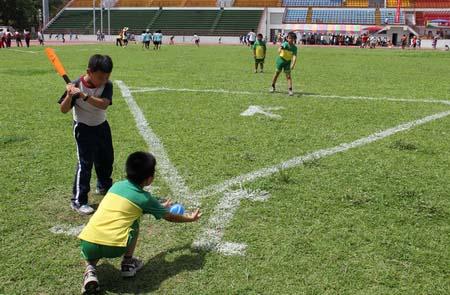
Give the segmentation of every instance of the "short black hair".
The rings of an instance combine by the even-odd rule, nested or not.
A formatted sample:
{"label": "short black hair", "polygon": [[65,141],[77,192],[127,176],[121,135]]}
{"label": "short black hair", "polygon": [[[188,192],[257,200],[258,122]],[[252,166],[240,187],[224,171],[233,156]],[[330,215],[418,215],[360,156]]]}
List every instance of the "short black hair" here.
{"label": "short black hair", "polygon": [[156,160],[152,154],[147,152],[138,151],[133,153],[128,156],[126,163],[126,175],[127,179],[137,185],[141,185],[144,181],[150,177],[153,177],[155,173]]}
{"label": "short black hair", "polygon": [[111,73],[113,68],[113,63],[111,58],[107,55],[104,55],[96,54],[92,56],[91,56],[89,60],[88,67],[90,71],[95,72],[100,71],[106,73]]}
{"label": "short black hair", "polygon": [[260,33],[256,36],[259,37],[263,38],[263,35]]}
{"label": "short black hair", "polygon": [[292,31],[290,31],[287,36],[289,37],[289,36],[293,38],[295,41],[297,39],[297,35]]}

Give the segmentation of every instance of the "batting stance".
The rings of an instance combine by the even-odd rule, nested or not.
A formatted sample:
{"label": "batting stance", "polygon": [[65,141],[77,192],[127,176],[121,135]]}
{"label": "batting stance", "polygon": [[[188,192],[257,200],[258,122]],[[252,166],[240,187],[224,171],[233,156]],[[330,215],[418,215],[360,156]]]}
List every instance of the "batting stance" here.
{"label": "batting stance", "polygon": [[114,156],[111,133],[110,127],[106,119],[106,110],[112,103],[113,85],[109,78],[113,68],[113,64],[110,56],[96,54],[90,58],[86,74],[66,86],[66,91],[59,101],[61,113],[68,113],[73,107],[73,118],[74,122],[73,131],[76,142],[78,162],[73,187],[73,195],[71,201],[71,208],[80,214],[85,215],[91,214],[95,211],[88,203],[88,195],[90,188],[91,171],[94,164],[97,177],[97,186],[96,193],[104,195],[112,185],[112,175]]}

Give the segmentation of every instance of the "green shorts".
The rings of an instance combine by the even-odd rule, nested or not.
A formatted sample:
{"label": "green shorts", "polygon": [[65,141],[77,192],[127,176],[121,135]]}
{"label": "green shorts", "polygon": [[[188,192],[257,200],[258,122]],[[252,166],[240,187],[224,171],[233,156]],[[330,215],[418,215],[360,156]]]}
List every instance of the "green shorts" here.
{"label": "green shorts", "polygon": [[287,61],[280,57],[279,56],[276,60],[276,70],[277,72],[281,72],[283,69],[285,73],[288,74],[291,72],[291,61]]}
{"label": "green shorts", "polygon": [[135,221],[132,226],[132,230],[130,232],[128,240],[126,247],[110,246],[93,243],[87,241],[81,240],[81,256],[86,260],[94,260],[104,258],[114,258],[123,256],[127,250],[127,246],[135,239],[136,239],[139,231],[139,225],[138,221]]}
{"label": "green shorts", "polygon": [[258,63],[264,64],[265,59],[264,58],[260,59],[255,58],[255,63],[260,64]]}

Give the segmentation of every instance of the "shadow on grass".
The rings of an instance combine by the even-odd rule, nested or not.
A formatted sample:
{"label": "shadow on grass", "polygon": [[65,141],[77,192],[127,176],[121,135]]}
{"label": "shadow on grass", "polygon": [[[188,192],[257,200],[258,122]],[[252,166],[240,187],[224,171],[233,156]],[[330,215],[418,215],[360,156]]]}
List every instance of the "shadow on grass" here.
{"label": "shadow on grass", "polygon": [[102,293],[108,292],[119,293],[130,293],[134,294],[151,292],[159,289],[161,284],[166,280],[184,271],[194,271],[199,270],[204,267],[205,257],[207,252],[193,250],[189,244],[183,246],[170,249],[162,252],[151,258],[145,263],[143,267],[134,278],[124,279],[121,277],[120,270],[107,262],[102,264],[97,267],[99,280],[101,285]]}

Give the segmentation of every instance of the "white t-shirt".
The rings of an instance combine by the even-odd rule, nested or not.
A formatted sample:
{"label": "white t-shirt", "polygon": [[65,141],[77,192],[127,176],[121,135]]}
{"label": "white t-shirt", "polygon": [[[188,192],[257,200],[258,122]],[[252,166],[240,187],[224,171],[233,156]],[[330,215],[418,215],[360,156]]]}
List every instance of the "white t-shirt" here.
{"label": "white t-shirt", "polygon": [[254,32],[249,32],[248,36],[248,40],[252,42],[254,42],[256,39],[256,33]]}

